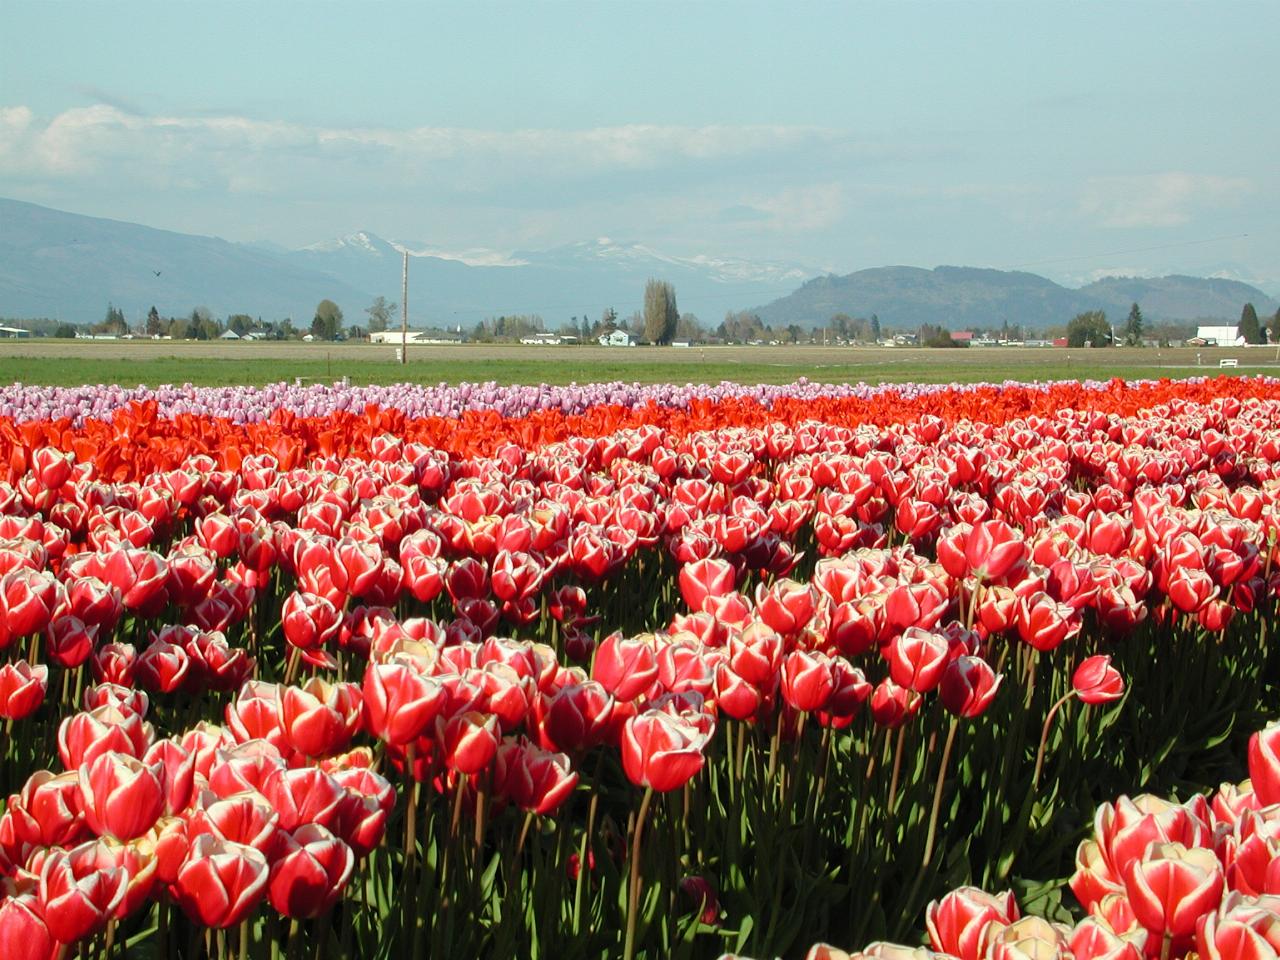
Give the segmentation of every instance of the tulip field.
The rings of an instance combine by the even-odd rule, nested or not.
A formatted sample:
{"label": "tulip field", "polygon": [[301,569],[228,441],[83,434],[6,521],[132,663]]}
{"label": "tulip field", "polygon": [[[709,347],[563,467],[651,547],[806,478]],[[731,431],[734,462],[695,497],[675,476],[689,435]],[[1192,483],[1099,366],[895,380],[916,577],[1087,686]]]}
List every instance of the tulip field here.
{"label": "tulip field", "polygon": [[1280,581],[1280,379],[1228,378],[986,385],[534,386],[0,387],[0,914],[0,958],[690,958],[741,957],[1158,960],[1280,957],[1280,662],[1271,633]]}

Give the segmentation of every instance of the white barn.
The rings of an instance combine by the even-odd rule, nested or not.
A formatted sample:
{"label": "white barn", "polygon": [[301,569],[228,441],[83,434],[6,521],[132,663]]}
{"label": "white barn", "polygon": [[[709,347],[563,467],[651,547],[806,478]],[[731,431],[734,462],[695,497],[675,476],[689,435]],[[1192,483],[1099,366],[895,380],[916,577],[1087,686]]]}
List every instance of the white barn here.
{"label": "white barn", "polygon": [[1245,344],[1244,338],[1240,336],[1238,325],[1202,325],[1197,328],[1196,338],[1204,340],[1208,344],[1222,346],[1236,346]]}
{"label": "white barn", "polygon": [[615,330],[599,336],[598,343],[602,346],[611,346],[626,347],[635,346],[634,341],[630,334],[622,330]]}

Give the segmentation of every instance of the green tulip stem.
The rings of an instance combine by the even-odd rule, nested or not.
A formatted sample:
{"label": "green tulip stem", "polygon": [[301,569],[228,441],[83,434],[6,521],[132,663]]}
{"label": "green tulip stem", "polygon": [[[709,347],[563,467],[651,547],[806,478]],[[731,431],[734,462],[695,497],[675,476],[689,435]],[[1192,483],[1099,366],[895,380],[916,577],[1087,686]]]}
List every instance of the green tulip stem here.
{"label": "green tulip stem", "polygon": [[969,596],[969,602],[966,619],[966,628],[972,631],[981,600],[983,589],[982,581],[980,579],[975,582],[974,587]]}
{"label": "green tulip stem", "polygon": [[297,647],[290,645],[290,649],[286,669],[284,684],[287,686],[292,684],[297,672],[300,656],[300,651]]}
{"label": "green tulip stem", "polygon": [[921,866],[922,874],[931,862],[942,798],[949,761],[959,725],[958,718],[952,717],[944,747],[934,794],[924,854]]}
{"label": "green tulip stem", "polygon": [[1032,785],[1033,791],[1037,786],[1041,775],[1047,744],[1047,740],[1056,714],[1061,707],[1076,694],[1074,689],[1069,691],[1053,704],[1046,717],[1038,747]]}
{"label": "green tulip stem", "polygon": [[573,915],[573,931],[576,937],[580,929],[584,883],[589,864],[591,839],[593,834],[600,793],[599,784],[603,759],[603,751],[598,752],[590,789],[591,797],[588,810],[586,829],[582,837],[579,852],[578,874],[575,880],[575,889]]}
{"label": "green tulip stem", "polygon": [[406,757],[405,768],[410,780],[409,799],[406,817],[405,852],[405,873],[407,877],[411,871],[416,858],[416,821],[418,801],[418,784],[414,774],[414,766],[416,745],[411,742],[406,749]]}
{"label": "green tulip stem", "polygon": [[247,960],[250,937],[250,928],[248,916],[241,921],[239,929],[239,947],[238,960]]}
{"label": "green tulip stem", "polygon": [[[635,953],[635,936],[641,888],[640,863],[642,834],[645,822],[654,791],[651,786],[646,789],[637,817],[632,837],[632,845],[630,859],[629,888],[627,922],[623,960],[633,960]],[[580,870],[584,867],[580,863]]]}
{"label": "green tulip stem", "polygon": [[782,729],[784,722],[784,712],[780,707],[777,712],[777,720],[770,744],[769,757],[765,781],[773,782],[777,769],[777,761]]}
{"label": "green tulip stem", "polygon": [[323,960],[328,954],[328,942],[331,928],[333,913],[332,909],[320,915],[318,919],[318,929],[314,947],[314,960]]}
{"label": "green tulip stem", "polygon": [[405,823],[405,837],[403,883],[408,890],[403,905],[403,912],[401,921],[402,929],[408,929],[411,925],[415,925],[418,912],[416,898],[417,887],[412,883],[417,861],[417,811],[419,799],[419,785],[415,776],[416,745],[411,741],[406,748],[405,761],[405,771],[409,779],[408,801]]}
{"label": "green tulip stem", "polygon": [[1040,651],[1032,649],[1028,651],[1026,676],[1025,681],[1025,693],[1024,706],[1028,708],[1030,707],[1034,694],[1037,666],[1040,655]]}
{"label": "green tulip stem", "polygon": [[894,811],[899,782],[904,746],[906,728],[905,723],[899,727],[897,736],[887,804],[886,809],[890,814]]}
{"label": "green tulip stem", "polygon": [[486,825],[488,776],[484,771],[476,776],[476,805],[474,839],[477,855],[477,865],[482,861],[482,850]]}

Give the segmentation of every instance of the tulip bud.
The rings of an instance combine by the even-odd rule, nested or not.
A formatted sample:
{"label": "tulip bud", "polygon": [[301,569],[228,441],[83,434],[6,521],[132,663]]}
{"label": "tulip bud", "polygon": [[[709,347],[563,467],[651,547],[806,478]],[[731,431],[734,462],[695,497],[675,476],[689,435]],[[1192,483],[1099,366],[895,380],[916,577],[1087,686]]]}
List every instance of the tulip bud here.
{"label": "tulip bud", "polygon": [[56,775],[46,769],[30,775],[19,794],[10,795],[2,826],[7,825],[7,829],[0,829],[0,842],[15,861],[26,861],[26,852],[20,847],[72,847],[89,837],[77,773],[72,771]]}
{"label": "tulip bud", "polygon": [[308,757],[322,757],[341,751],[350,741],[360,726],[363,713],[363,700],[357,686],[352,683],[329,683],[319,676],[311,678],[303,687],[286,686],[280,693],[280,718],[286,741],[297,751]]}
{"label": "tulip bud", "polygon": [[0,956],[41,960],[54,957],[57,946],[45,920],[41,903],[36,896],[29,894],[0,898]]}
{"label": "tulip bud", "polygon": [[234,926],[255,909],[265,891],[269,878],[269,866],[263,854],[254,848],[222,840],[210,834],[200,834],[193,842],[189,856],[178,872],[172,890],[177,902],[191,919],[202,926],[221,929]]}
{"label": "tulip bud", "polygon": [[0,719],[11,720],[21,720],[31,715],[43,703],[47,689],[48,667],[44,665],[30,666],[25,659],[14,663],[6,663],[0,667]]}
{"label": "tulip bud", "polygon": [[724,560],[713,558],[706,558],[685,565],[681,568],[678,579],[682,596],[689,608],[695,611],[702,610],[708,597],[721,597],[733,592],[736,580],[736,573],[732,565]]}
{"label": "tulip bud", "polygon": [[323,827],[315,825],[303,825],[291,835],[285,834],[286,850],[273,864],[270,871],[268,898],[273,907],[284,916],[305,919],[315,918],[331,909],[343,893],[354,868],[354,856],[351,848]]}
{"label": "tulip bud", "polygon": [[1260,804],[1266,806],[1280,802],[1280,721],[1269,725],[1251,736],[1248,746],[1248,769],[1253,790]]}
{"label": "tulip bud", "polygon": [[781,692],[786,702],[799,711],[812,712],[824,709],[834,689],[835,683],[831,659],[822,653],[796,650],[786,656],[782,663]]}
{"label": "tulip bud", "polygon": [[108,752],[117,751],[141,758],[153,738],[154,730],[135,713],[125,712],[111,705],[105,705],[89,712],[79,713],[65,719],[59,727],[58,736],[59,754],[66,769],[75,769]]}
{"label": "tulip bud", "polygon": [[1236,894],[1228,894],[1220,910],[1211,912],[1202,918],[1198,926],[1195,940],[1201,960],[1274,960],[1280,953],[1280,902],[1274,897],[1264,897],[1257,900],[1247,900]]}
{"label": "tulip bud", "polygon": [[474,711],[466,711],[446,719],[436,718],[436,740],[440,744],[447,765],[458,772],[473,775],[487,768],[494,757],[498,745],[499,725],[497,716]]}
{"label": "tulip bud", "polygon": [[1072,681],[1074,691],[1081,702],[1088,704],[1098,704],[1110,702],[1118,699],[1124,695],[1124,681],[1120,674],[1111,664],[1111,657],[1104,655],[1094,655],[1082,661],[1073,674]]}
{"label": "tulip bud", "polygon": [[280,835],[278,814],[268,800],[256,792],[248,791],[220,799],[210,791],[204,791],[190,819],[190,829],[193,834],[209,833],[224,841],[251,847],[261,852],[270,860],[276,855]]}
{"label": "tulip bud", "polygon": [[877,725],[891,729],[898,728],[917,713],[922,702],[921,695],[895,683],[892,679],[886,677],[876,687],[872,693],[870,703],[873,719]]}
{"label": "tulip bud", "polygon": [[625,639],[619,634],[611,634],[600,643],[592,667],[592,679],[596,680],[619,701],[630,701],[649,690],[658,676],[657,658],[653,646],[642,637]]}
{"label": "tulip bud", "polygon": [[960,887],[939,900],[931,902],[926,911],[926,924],[933,949],[961,960],[981,960],[991,940],[1004,928],[1018,919],[1020,914],[1012,892],[1008,891],[1000,895],[992,895],[973,887]]}
{"label": "tulip bud", "polygon": [[447,701],[447,694],[438,679],[422,674],[412,661],[398,659],[383,663],[371,663],[366,670],[362,687],[366,724],[373,734],[391,744],[404,745],[415,740],[433,726],[436,718]]}
{"label": "tulip bud", "polygon": [[982,658],[971,656],[962,656],[951,662],[944,671],[939,690],[940,699],[947,711],[958,717],[974,718],[986,711],[999,689],[1004,676],[997,676],[991,666]]}
{"label": "tulip bud", "polygon": [[552,814],[572,793],[578,782],[578,774],[571,769],[568,755],[543,750],[523,738],[518,741],[508,740],[499,747],[496,757],[494,780],[495,788],[522,809],[540,815]]}
{"label": "tulip bud", "polygon": [[267,798],[279,814],[281,829],[291,832],[303,824],[315,823],[333,830],[342,812],[347,793],[331,775],[315,767],[302,767],[288,770],[270,779],[267,784],[269,791]]}
{"label": "tulip bud", "polygon": [[1127,895],[1135,915],[1145,928],[1157,937],[1187,938],[1194,932],[1197,920],[1206,913],[1217,908],[1223,894],[1224,880],[1221,865],[1212,851],[1201,848],[1188,848],[1179,843],[1152,842],[1142,858],[1132,862],[1123,878]]}
{"label": "tulip bud", "polygon": [[631,781],[638,786],[651,787],[658,792],[666,792],[682,786],[701,770],[705,759],[703,752],[711,734],[664,713],[648,712],[628,719],[624,725],[621,746],[624,770]]}
{"label": "tulip bud", "polygon": [[106,752],[79,768],[79,781],[87,823],[96,834],[127,842],[146,833],[164,811],[164,790],[161,778],[163,763],[147,764],[132,756],[117,752]]}
{"label": "tulip bud", "polygon": [[98,866],[96,849],[97,843],[92,841],[66,851],[56,848],[50,849],[43,861],[39,875],[38,899],[50,934],[60,943],[73,944],[102,930],[115,915],[126,894],[128,879],[126,871],[118,866]]}
{"label": "tulip bud", "polygon": [[987,956],[991,960],[1066,960],[1071,956],[1064,929],[1037,917],[1025,917],[1003,928],[993,938]]}
{"label": "tulip bud", "polygon": [[323,645],[338,634],[342,620],[341,612],[329,600],[315,594],[295,591],[286,600],[282,608],[282,624],[285,638],[293,646],[306,651]]}
{"label": "tulip bud", "polygon": [[883,650],[889,664],[890,675],[895,683],[919,693],[928,693],[938,686],[949,661],[950,646],[943,636],[915,627],[909,627]]}
{"label": "tulip bud", "polygon": [[186,680],[190,665],[190,659],[184,648],[161,640],[154,640],[137,658],[134,664],[134,674],[137,682],[147,689],[159,693],[173,693],[181,688]]}

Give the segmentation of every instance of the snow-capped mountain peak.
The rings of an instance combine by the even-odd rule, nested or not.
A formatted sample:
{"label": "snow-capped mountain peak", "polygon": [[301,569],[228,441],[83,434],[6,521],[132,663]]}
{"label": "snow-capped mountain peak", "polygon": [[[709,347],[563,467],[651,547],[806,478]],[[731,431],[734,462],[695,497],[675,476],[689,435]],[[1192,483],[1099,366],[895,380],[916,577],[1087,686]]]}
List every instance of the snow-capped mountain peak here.
{"label": "snow-capped mountain peak", "polygon": [[384,248],[388,246],[387,242],[369,231],[359,231],[345,236],[315,243],[302,248],[303,252],[330,253],[344,251],[355,251],[378,255],[382,255]]}

